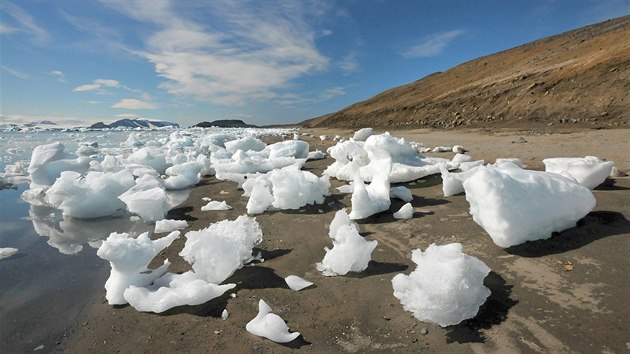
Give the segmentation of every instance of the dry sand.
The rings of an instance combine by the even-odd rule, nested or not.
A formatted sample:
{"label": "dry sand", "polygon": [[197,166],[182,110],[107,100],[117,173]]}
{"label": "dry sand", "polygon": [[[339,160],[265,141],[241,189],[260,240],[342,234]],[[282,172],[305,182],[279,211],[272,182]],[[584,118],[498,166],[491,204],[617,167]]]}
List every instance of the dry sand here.
{"label": "dry sand", "polygon": [[[469,214],[465,195],[443,198],[440,176],[434,176],[405,184],[413,193],[414,218],[407,220],[394,220],[391,214],[404,203],[394,199],[390,210],[360,222],[361,235],[379,242],[366,272],[346,276],[324,277],[314,267],[324,257],[324,246],[331,246],[327,228],[337,210],[350,206],[350,195],[333,192],[323,205],[308,206],[297,211],[267,212],[256,217],[264,233],[264,241],[259,247],[266,261],[239,269],[227,282],[237,283],[235,299],[226,294],[203,305],[178,307],[162,314],[140,313],[128,306],[112,307],[105,302],[103,290],[91,303],[67,339],[56,349],[76,353],[99,352],[147,353],[182,352],[269,353],[294,351],[325,352],[495,352],[499,353],[516,352],[627,352],[630,347],[630,278],[627,274],[630,245],[630,177],[615,178],[596,189],[597,207],[578,226],[545,240],[528,243],[508,249],[499,248]],[[410,259],[412,249],[461,241],[465,252],[484,261],[492,270],[485,282],[492,293],[475,318],[447,328],[420,322],[404,310],[393,294],[391,279],[395,274],[412,272],[414,266]],[[548,157],[593,155],[615,161],[620,170],[630,171],[630,130],[592,130],[570,134],[536,135],[519,132],[497,132],[491,134],[414,130],[391,133],[429,146],[462,144],[474,158],[491,161],[498,157],[518,157],[533,168],[542,169],[541,159]],[[169,217],[189,220],[192,231],[223,219],[233,219],[245,213],[246,199],[233,183],[219,181],[212,177],[203,180],[186,202],[170,213]],[[300,332],[303,336],[285,346],[247,333],[244,325],[256,315],[258,299],[263,299],[287,322],[291,330]],[[177,255],[186,240],[182,237],[154,260],[159,265],[165,257],[173,261],[172,272],[187,271],[189,266]],[[297,292],[290,290],[282,279],[291,273],[316,283],[313,287]],[[200,211],[204,196],[227,201],[235,210],[206,212]],[[319,175],[332,159],[307,162],[305,168]],[[307,138],[312,150],[326,148],[334,144],[330,139]],[[351,131],[317,130],[316,135],[350,135]],[[224,308],[231,314],[226,321],[220,318]],[[345,184],[333,179],[333,187]],[[437,155],[451,158],[452,153]],[[566,270],[569,261],[573,270]]]}

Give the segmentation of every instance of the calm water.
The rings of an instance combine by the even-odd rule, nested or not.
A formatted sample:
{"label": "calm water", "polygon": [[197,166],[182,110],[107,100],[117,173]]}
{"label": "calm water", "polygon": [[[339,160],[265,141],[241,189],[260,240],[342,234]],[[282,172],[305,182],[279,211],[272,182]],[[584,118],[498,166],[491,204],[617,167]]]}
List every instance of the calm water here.
{"label": "calm water", "polygon": [[[96,256],[96,248],[100,245],[100,241],[112,232],[128,232],[137,234],[153,228],[139,221],[132,222],[127,218],[108,218],[85,221],[63,217],[59,210],[44,206],[30,205],[21,199],[22,192],[28,188],[28,184],[22,183],[15,189],[0,189],[0,247],[13,247],[19,250],[17,254],[0,261],[0,353],[30,352],[38,348],[38,352],[50,352],[55,350],[56,344],[77,323],[80,312],[94,295],[102,290],[109,273],[109,264]],[[27,166],[34,146],[60,141],[66,145],[66,151],[74,152],[80,141],[98,141],[100,149],[118,148],[120,142],[125,140],[128,134],[123,132],[106,133],[102,132],[68,133],[39,132],[35,133],[0,133],[0,171],[4,171],[6,165],[21,161]]]}

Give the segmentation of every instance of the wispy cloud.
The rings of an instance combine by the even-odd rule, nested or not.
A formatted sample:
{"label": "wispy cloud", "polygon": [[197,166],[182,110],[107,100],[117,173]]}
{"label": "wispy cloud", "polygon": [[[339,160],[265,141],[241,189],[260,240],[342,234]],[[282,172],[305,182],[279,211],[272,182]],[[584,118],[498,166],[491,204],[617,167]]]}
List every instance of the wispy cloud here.
{"label": "wispy cloud", "polygon": [[31,76],[27,74],[14,69],[9,67],[5,65],[0,66],[3,70],[16,77],[25,80],[27,80],[31,78]]}
{"label": "wispy cloud", "polygon": [[74,92],[82,92],[96,90],[100,90],[106,87],[112,88],[116,88],[121,86],[117,80],[105,79],[97,79],[92,82],[93,83],[81,85],[73,89]]}
{"label": "wispy cloud", "polygon": [[286,107],[291,107],[304,104],[315,104],[327,101],[333,98],[347,94],[343,87],[333,87],[327,89],[312,97],[294,94],[285,94],[281,96],[276,99],[276,103]]}
{"label": "wispy cloud", "polygon": [[158,30],[146,38],[147,47],[139,54],[154,64],[157,74],[167,80],[160,85],[174,95],[189,96],[214,103],[229,105],[238,105],[252,100],[269,99],[277,96],[279,91],[288,86],[297,78],[327,68],[329,59],[318,51],[315,45],[316,31],[308,25],[306,18],[311,15],[311,10],[321,11],[320,6],[313,10],[311,3],[279,1],[272,6],[266,2],[263,11],[260,4],[254,1],[246,2],[210,1],[212,18],[205,18],[204,23],[220,24],[220,30],[195,22],[178,15],[175,7],[179,3],[167,1],[139,2],[109,2],[105,4],[134,19],[156,26]]}
{"label": "wispy cloud", "polygon": [[122,114],[116,114],[115,116],[122,119],[135,119],[140,118],[140,115],[129,113],[126,113]]}
{"label": "wispy cloud", "polygon": [[0,10],[8,15],[14,21],[13,26],[2,23],[0,26],[1,30],[1,34],[24,32],[31,36],[34,41],[39,44],[45,44],[50,38],[48,32],[38,25],[33,17],[27,12],[18,6],[8,1],[2,1],[0,4]]}
{"label": "wispy cloud", "polygon": [[128,99],[123,99],[118,102],[112,106],[112,108],[131,109],[156,109],[157,107],[156,105],[150,102],[146,101],[138,100],[139,99],[126,98]]}
{"label": "wispy cloud", "polygon": [[455,39],[466,32],[463,30],[454,30],[452,31],[432,34],[423,38],[421,42],[402,52],[401,54],[405,57],[430,57],[440,55],[448,44]]}
{"label": "wispy cloud", "polygon": [[50,72],[49,75],[54,77],[58,81],[62,83],[67,83],[67,81],[65,75],[62,71],[56,70],[54,70]]}
{"label": "wispy cloud", "polygon": [[359,67],[359,64],[355,54],[351,53],[347,55],[338,63],[338,65],[344,75],[349,75],[358,71]]}

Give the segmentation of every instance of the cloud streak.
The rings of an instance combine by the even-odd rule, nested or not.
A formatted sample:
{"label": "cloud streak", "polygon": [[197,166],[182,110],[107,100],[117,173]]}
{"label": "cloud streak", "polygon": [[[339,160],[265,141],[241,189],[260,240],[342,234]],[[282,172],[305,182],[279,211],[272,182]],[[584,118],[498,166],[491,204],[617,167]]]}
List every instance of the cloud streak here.
{"label": "cloud streak", "polygon": [[141,2],[109,3],[125,15],[158,28],[145,39],[146,48],[138,53],[154,65],[156,73],[166,80],[160,86],[172,94],[191,97],[216,104],[239,105],[254,100],[271,99],[292,84],[293,80],[317,71],[323,71],[328,67],[329,59],[318,51],[315,44],[316,31],[309,26],[306,20],[312,10],[307,2],[278,2],[272,6],[265,2],[263,12],[258,2],[232,2],[214,1],[209,3],[211,10],[203,22],[220,24],[220,31],[177,15],[175,7],[177,2],[162,1],[158,2]]}
{"label": "cloud streak", "polygon": [[62,83],[67,83],[67,81],[64,73],[58,70],[54,70],[50,72],[49,75],[55,78],[56,78],[56,80]]}
{"label": "cloud streak", "polygon": [[47,31],[38,25],[33,17],[27,12],[18,6],[8,1],[0,2],[0,11],[5,13],[11,17],[15,23],[11,26],[4,23],[0,24],[0,33],[5,34],[24,32],[31,36],[36,43],[41,44],[47,43],[50,37]]}
{"label": "cloud streak", "polygon": [[106,79],[96,79],[90,84],[85,84],[74,88],[72,92],[83,92],[95,90],[100,90],[105,87],[114,88],[121,87],[120,83],[116,80]]}
{"label": "cloud streak", "polygon": [[116,103],[117,104],[112,105],[112,108],[129,109],[156,109],[157,107],[156,105],[150,102],[146,101],[138,100],[139,99],[126,98],[128,99],[123,99]]}
{"label": "cloud streak", "polygon": [[3,70],[16,77],[23,80],[27,80],[31,78],[31,76],[27,74],[14,69],[9,67],[5,65],[0,66]]}
{"label": "cloud streak", "polygon": [[455,39],[466,32],[463,30],[454,30],[452,31],[437,33],[424,37],[422,41],[401,53],[405,57],[411,58],[424,57],[430,57],[440,55],[448,44]]}

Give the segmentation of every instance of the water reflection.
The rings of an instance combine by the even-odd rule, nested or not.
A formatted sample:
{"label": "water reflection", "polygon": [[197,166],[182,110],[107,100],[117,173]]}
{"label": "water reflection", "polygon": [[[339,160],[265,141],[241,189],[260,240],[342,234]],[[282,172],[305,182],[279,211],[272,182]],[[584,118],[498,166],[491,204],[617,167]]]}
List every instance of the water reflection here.
{"label": "water reflection", "polygon": [[94,219],[77,219],[69,217],[64,217],[58,209],[44,206],[30,204],[29,218],[33,224],[36,233],[41,236],[45,236],[50,239],[46,242],[60,252],[67,255],[75,254],[81,251],[84,244],[88,244],[94,248],[100,247],[100,241],[108,237],[111,232],[123,232],[135,235],[148,231],[152,231],[153,226],[149,224],[145,224],[141,219],[134,217],[110,217]]}
{"label": "water reflection", "polygon": [[[63,216],[59,209],[35,203],[30,203],[28,219],[32,222],[34,230],[38,235],[48,237],[47,243],[54,248],[58,249],[60,253],[70,255],[80,252],[85,244],[97,249],[103,240],[112,232],[125,233],[135,236],[145,232],[154,230],[154,223],[146,223],[140,218],[135,216],[111,217],[92,219],[76,219],[71,217]],[[185,201],[190,194],[190,190],[168,192],[169,198],[172,202],[171,209]]]}

